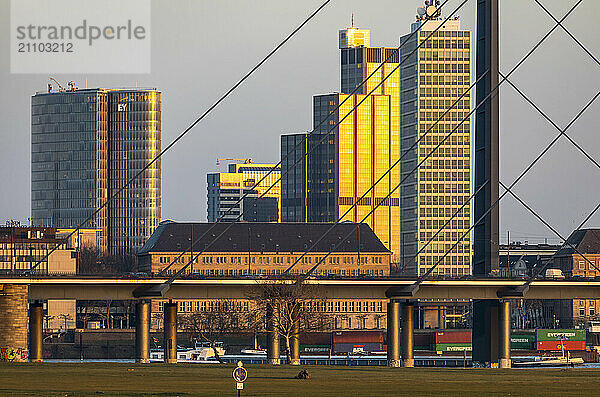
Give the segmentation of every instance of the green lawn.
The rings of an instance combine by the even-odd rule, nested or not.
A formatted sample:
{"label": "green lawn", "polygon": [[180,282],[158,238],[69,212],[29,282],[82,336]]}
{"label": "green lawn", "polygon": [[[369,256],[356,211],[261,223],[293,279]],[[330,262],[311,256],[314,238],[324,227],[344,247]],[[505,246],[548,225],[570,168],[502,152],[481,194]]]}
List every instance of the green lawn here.
{"label": "green lawn", "polygon": [[[300,368],[287,366],[273,367],[262,365],[247,365],[249,376],[241,396],[396,396],[400,395],[421,396],[551,396],[585,396],[600,395],[600,369],[517,369],[509,370],[487,369],[396,369],[377,367],[306,367],[313,377],[309,380],[293,379]],[[0,395],[21,396],[97,396],[101,395],[140,396],[146,395],[167,396],[236,396],[235,385],[231,375],[234,366],[179,364],[171,366],[160,364],[145,365],[102,363],[70,364],[47,363],[43,364],[0,364]]]}

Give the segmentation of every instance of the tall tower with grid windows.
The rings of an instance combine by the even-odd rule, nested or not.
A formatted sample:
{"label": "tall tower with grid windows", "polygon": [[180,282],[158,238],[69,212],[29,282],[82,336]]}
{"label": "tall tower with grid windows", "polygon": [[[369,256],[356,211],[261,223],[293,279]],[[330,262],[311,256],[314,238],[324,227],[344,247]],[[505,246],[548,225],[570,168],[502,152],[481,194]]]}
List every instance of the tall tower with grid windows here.
{"label": "tall tower with grid windows", "polygon": [[[460,28],[460,21],[456,19],[442,22],[439,12],[430,20],[424,15],[411,25],[413,32],[420,27],[420,31],[410,39],[400,53],[401,62],[406,59],[400,68],[400,117],[401,153],[406,154],[401,164],[401,177],[407,177],[401,188],[401,201],[402,264],[407,274],[422,275],[437,262],[442,260],[432,274],[455,276],[471,274],[471,243],[470,234],[466,235],[453,251],[442,259],[443,255],[469,230],[471,222],[471,205],[468,201],[471,193],[471,119],[467,117],[471,109],[471,96],[468,92],[445,116],[444,114],[469,87],[471,82],[471,32]],[[468,202],[455,218],[446,223],[459,208]],[[421,48],[414,55],[409,55],[423,41]],[[426,41],[427,37],[442,24],[444,25]],[[433,151],[431,155],[414,171],[415,167]],[[401,38],[401,42],[407,39],[408,35]],[[452,130],[450,137],[443,141]],[[425,246],[432,237],[432,242]]]}
{"label": "tall tower with grid windows", "polygon": [[153,163],[113,200],[103,207],[104,203],[157,156],[161,147],[161,93],[155,89],[110,89],[106,88],[78,89],[74,87],[68,90],[42,92],[34,95],[31,103],[32,163],[31,200],[33,225],[70,229],[77,227],[95,212],[99,210],[83,227],[99,229],[99,247],[113,254],[135,253],[151,235],[160,222],[161,212],[161,167],[160,160]]}

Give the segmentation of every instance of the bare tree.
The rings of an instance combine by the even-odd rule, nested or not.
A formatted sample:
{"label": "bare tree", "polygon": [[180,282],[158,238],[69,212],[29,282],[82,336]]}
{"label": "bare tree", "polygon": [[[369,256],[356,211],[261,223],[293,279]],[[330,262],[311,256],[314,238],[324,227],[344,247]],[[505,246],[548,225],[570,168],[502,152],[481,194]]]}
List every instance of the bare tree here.
{"label": "bare tree", "polygon": [[272,311],[272,322],[274,329],[285,342],[285,351],[288,363],[292,363],[291,350],[291,341],[295,338],[299,338],[301,332],[331,329],[331,317],[326,312],[326,299],[316,285],[300,282],[291,282],[287,280],[269,281],[258,284],[248,292],[248,298],[253,304],[251,310],[255,313],[253,317],[265,326],[267,319],[267,311]]}
{"label": "bare tree", "polygon": [[77,268],[79,274],[91,274],[96,275],[100,274],[107,275],[120,275],[137,271],[137,258],[135,254],[131,253],[124,253],[117,255],[112,255],[106,252],[101,251],[97,246],[82,246],[78,253]]}
{"label": "bare tree", "polygon": [[224,363],[218,352],[216,342],[226,334],[250,329],[252,325],[248,312],[241,311],[241,302],[230,300],[219,300],[211,302],[213,305],[204,310],[180,316],[182,330],[190,332],[194,338],[208,342],[214,353],[216,359],[221,363]]}

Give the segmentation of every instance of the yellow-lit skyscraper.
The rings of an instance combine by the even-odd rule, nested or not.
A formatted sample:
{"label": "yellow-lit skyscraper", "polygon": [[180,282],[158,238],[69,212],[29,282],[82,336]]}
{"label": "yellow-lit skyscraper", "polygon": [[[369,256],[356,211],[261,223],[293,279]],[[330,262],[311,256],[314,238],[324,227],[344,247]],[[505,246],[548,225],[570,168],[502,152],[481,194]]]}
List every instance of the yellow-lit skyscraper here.
{"label": "yellow-lit skyscraper", "polygon": [[[405,43],[399,52],[398,47],[370,47],[370,31],[353,27],[339,31],[341,56],[341,94],[318,95],[313,98],[313,122],[315,131],[303,146],[293,149],[306,134],[282,135],[282,185],[290,198],[281,203],[285,221],[310,222],[335,222],[354,204],[358,203],[342,220],[360,222],[378,203],[382,204],[365,220],[392,253],[392,266],[410,275],[423,274],[470,226],[470,204],[437,236],[436,240],[415,258],[419,249],[470,196],[470,121],[460,124],[471,108],[469,93],[414,149],[408,150],[435,122],[470,85],[470,31],[460,30],[459,20],[450,20],[417,52],[416,46],[441,24],[441,20],[423,21],[412,24],[413,32],[423,25],[417,35],[400,37],[400,43]],[[470,272],[470,239],[466,238],[453,253],[449,255],[436,273],[459,276]],[[457,131],[421,166],[413,171],[417,165],[445,135],[458,126]],[[291,177],[285,175],[292,162],[283,158],[288,153],[299,159],[299,151],[310,154],[288,173]],[[403,158],[365,198],[358,200],[403,154]],[[369,93],[369,97],[344,120],[345,115]],[[333,128],[331,136],[322,143],[317,143]],[[349,99],[336,111],[345,98]],[[358,30],[362,34],[356,39]]]}
{"label": "yellow-lit skyscraper", "polygon": [[[308,136],[307,144],[301,149],[310,152],[305,162],[301,162],[287,173],[283,172],[282,183],[286,192],[295,192],[296,198],[283,201],[282,213],[286,221],[311,222],[334,222],[338,220],[367,223],[386,247],[392,251],[392,265],[398,266],[400,258],[400,188],[389,194],[398,184],[400,172],[399,166],[394,167],[383,179],[370,189],[398,159],[400,154],[399,107],[400,78],[398,69],[378,87],[374,88],[398,65],[399,55],[397,48],[370,47],[370,30],[352,27],[339,31],[339,47],[341,51],[341,93],[314,96],[313,101],[313,121],[315,132]],[[292,145],[301,135],[282,135],[282,165],[286,166],[285,155],[289,153],[299,157]],[[361,87],[351,94],[359,84],[389,56],[389,60]],[[331,130],[330,137],[318,143]],[[358,204],[345,214],[354,203]],[[365,95],[373,90],[372,96]],[[294,179],[286,175],[296,175]],[[357,105],[357,109],[350,112]]]}
{"label": "yellow-lit skyscraper", "polygon": [[[408,56],[433,31],[442,24],[442,20],[416,21],[412,26],[413,32],[421,26],[420,31],[410,39],[400,53],[400,59],[408,58],[400,68],[401,90],[400,118],[401,152],[406,154],[401,164],[402,177],[408,177],[401,187],[402,266],[407,274],[423,274],[443,256],[470,227],[471,206],[468,202],[455,218],[451,220],[426,248],[425,245],[436,233],[469,198],[471,193],[471,128],[470,118],[462,121],[471,111],[471,96],[469,92],[445,116],[444,114],[469,87],[471,80],[471,32],[460,28],[460,21],[456,19],[447,22],[413,55]],[[454,276],[470,274],[471,246],[470,235],[467,235],[452,252],[443,259],[433,273]],[[456,130],[437,150],[432,151],[452,130]],[[413,169],[433,151],[432,155],[416,170]],[[409,148],[424,134],[428,134],[412,149]],[[403,36],[402,42],[409,36]]]}
{"label": "yellow-lit skyscraper", "polygon": [[[391,95],[328,94],[313,97],[315,127],[343,102],[339,110],[335,112],[316,129],[309,142],[309,150],[334,126],[333,133],[308,156],[307,171],[307,221],[312,222],[334,222],[338,220],[367,223],[375,232],[384,245],[395,254],[399,252],[399,188],[390,197],[386,197],[395,185],[394,180],[398,181],[399,169],[387,174],[374,188],[370,189],[386,172],[398,158],[399,148],[398,114],[394,114]],[[358,204],[350,209],[354,202]],[[334,127],[341,119],[339,125]],[[357,104],[357,109],[352,111]]]}
{"label": "yellow-lit skyscraper", "polygon": [[352,26],[345,29],[339,30],[339,48],[352,48],[360,46],[370,46],[370,31],[363,29],[359,29],[353,26],[353,20],[352,22]]}

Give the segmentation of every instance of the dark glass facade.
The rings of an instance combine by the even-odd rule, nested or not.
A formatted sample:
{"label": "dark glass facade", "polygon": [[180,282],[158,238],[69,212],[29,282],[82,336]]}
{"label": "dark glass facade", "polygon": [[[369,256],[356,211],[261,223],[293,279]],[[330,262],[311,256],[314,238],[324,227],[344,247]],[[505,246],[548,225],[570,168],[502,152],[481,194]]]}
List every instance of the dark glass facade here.
{"label": "dark glass facade", "polygon": [[282,171],[281,182],[281,222],[306,222],[306,185],[307,159],[305,156],[307,152],[306,133],[299,133],[295,134],[286,134],[281,136],[281,167]]}
{"label": "dark glass facade", "polygon": [[[32,98],[32,221],[34,225],[62,228],[71,228],[79,226],[156,156],[160,152],[161,132],[161,93],[155,90],[99,89],[83,89],[79,90],[35,94]],[[159,223],[161,214],[161,166],[158,160],[107,206],[102,209],[83,227],[100,229],[99,243],[102,248],[116,254],[135,250],[141,247]]]}

